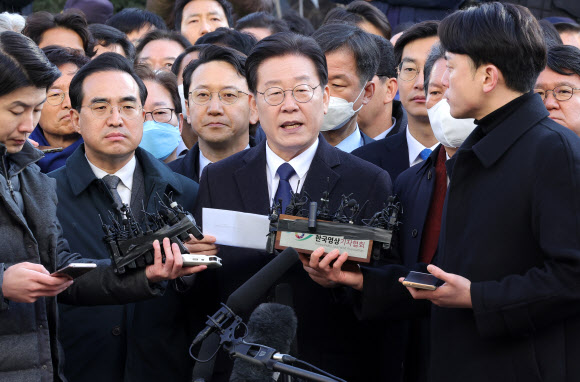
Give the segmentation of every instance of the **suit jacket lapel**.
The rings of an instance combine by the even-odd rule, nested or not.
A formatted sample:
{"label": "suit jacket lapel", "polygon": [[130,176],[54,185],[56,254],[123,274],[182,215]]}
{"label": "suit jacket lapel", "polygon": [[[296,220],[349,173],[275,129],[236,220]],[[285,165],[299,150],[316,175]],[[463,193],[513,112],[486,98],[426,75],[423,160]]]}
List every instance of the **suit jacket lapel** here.
{"label": "suit jacket lapel", "polygon": [[332,169],[341,164],[336,149],[326,142],[326,140],[319,134],[319,145],[308,172],[303,189],[313,198],[320,197],[324,191],[329,191],[330,194],[340,178],[340,175]]}
{"label": "suit jacket lapel", "polygon": [[264,140],[258,144],[255,148],[248,149],[246,154],[242,159],[246,164],[234,172],[234,177],[243,205],[243,210],[247,212],[261,214],[268,214],[270,207],[268,188],[266,173],[266,156],[265,147],[266,141]]}

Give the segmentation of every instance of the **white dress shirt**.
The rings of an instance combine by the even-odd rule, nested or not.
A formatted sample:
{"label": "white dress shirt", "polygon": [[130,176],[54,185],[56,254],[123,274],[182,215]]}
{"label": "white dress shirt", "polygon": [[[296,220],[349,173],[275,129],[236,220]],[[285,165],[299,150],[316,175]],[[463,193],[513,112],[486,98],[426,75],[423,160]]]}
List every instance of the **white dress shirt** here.
{"label": "white dress shirt", "polygon": [[[199,173],[200,179],[204,168],[209,164],[214,163],[209,160],[209,159],[205,157],[200,148],[199,153]],[[245,150],[249,149],[250,147],[249,143],[244,149]]]}
{"label": "white dress shirt", "polygon": [[[419,154],[427,147],[423,146],[420,142],[415,139],[410,132],[407,125],[406,132],[406,136],[408,148],[409,159],[410,167],[414,166],[414,165],[422,162],[423,160]],[[438,141],[436,144],[428,149],[433,150],[439,145]]]}
{"label": "white dress shirt", "polygon": [[116,172],[114,174],[110,174],[91,163],[91,161],[86,158],[93,172],[98,179],[102,179],[105,175],[114,175],[120,178],[121,182],[117,185],[117,191],[121,199],[124,204],[130,205],[131,199],[131,193],[133,182],[133,175],[135,170],[136,164],[136,159],[134,155],[129,162],[124,166]]}
{"label": "white dress shirt", "polygon": [[[299,193],[302,188],[312,161],[315,155],[319,143],[318,138],[310,147],[300,154],[292,159],[288,163],[295,169],[295,174],[290,177],[289,182],[294,193]],[[286,162],[271,150],[266,141],[266,158],[267,164],[266,171],[268,186],[268,190],[270,198],[270,205],[272,205],[278,186],[280,178],[277,172],[278,167]]]}

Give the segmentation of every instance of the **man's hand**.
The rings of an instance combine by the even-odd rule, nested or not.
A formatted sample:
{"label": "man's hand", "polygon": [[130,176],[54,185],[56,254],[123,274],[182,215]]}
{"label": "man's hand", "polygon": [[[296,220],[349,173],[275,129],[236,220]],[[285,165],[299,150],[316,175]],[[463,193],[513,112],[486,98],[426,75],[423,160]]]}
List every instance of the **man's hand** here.
{"label": "man's hand", "polygon": [[314,251],[309,258],[300,253],[300,259],[306,272],[308,272],[311,279],[324,287],[334,287],[338,284],[349,286],[360,291],[363,287],[363,275],[359,268],[355,271],[346,271],[341,269],[348,256],[347,252],[340,254],[338,249],[333,250],[321,259],[325,249],[321,247]]}
{"label": "man's hand", "polygon": [[183,261],[179,247],[177,244],[171,244],[169,238],[163,238],[163,249],[165,256],[165,262],[163,262],[162,257],[160,244],[158,240],[153,241],[154,255],[154,264],[150,265],[146,267],[146,274],[147,278],[151,283],[155,283],[166,280],[171,280],[180,277],[203,271],[208,267],[204,265],[189,267],[183,267]]}
{"label": "man's hand", "polygon": [[14,302],[29,303],[33,303],[40,297],[51,297],[59,294],[71,285],[73,281],[66,277],[51,276],[43,265],[26,262],[13,265],[4,271],[2,290],[4,298]]}
{"label": "man's hand", "polygon": [[[427,270],[437,278],[445,282],[444,284],[433,291],[425,290],[406,286],[414,299],[427,299],[438,306],[452,308],[472,308],[472,304],[470,292],[471,281],[461,276],[445,272],[434,265],[428,265]],[[403,282],[404,278],[399,278],[399,282]]]}
{"label": "man's hand", "polygon": [[204,235],[204,239],[198,241],[194,236],[190,234],[190,238],[187,242],[183,243],[190,253],[200,254],[208,256],[216,256],[218,252],[219,248],[215,244],[216,238],[212,236],[208,235]]}

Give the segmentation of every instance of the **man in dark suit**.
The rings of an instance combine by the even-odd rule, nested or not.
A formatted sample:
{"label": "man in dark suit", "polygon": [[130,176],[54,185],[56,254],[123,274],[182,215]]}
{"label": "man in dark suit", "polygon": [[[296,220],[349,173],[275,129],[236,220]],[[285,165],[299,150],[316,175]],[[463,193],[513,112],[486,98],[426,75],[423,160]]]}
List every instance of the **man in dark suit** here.
{"label": "man in dark suit", "polygon": [[325,53],[328,67],[330,98],[329,108],[321,128],[322,134],[328,143],[348,153],[374,141],[360,130],[357,121],[358,113],[372,100],[376,85],[371,81],[378,68],[380,52],[371,35],[352,25],[335,23],[325,25],[318,29],[312,36],[317,42]]}
{"label": "man in dark suit", "polygon": [[187,66],[183,74],[184,82],[184,95],[186,99],[187,120],[192,126],[198,136],[198,141],[188,152],[185,156],[169,163],[169,167],[174,171],[198,182],[202,172],[206,165],[216,162],[255,145],[248,132],[250,123],[257,123],[257,115],[250,109],[248,97],[249,92],[245,77],[245,56],[232,49],[215,45],[204,48],[201,52],[198,60]]}
{"label": "man in dark suit", "polygon": [[[319,133],[329,100],[328,77],[325,56],[312,38],[286,33],[282,33],[265,38],[258,43],[246,63],[251,108],[257,111],[267,138],[256,147],[236,154],[206,168],[200,180],[200,191],[196,211],[199,216],[203,207],[232,210],[264,215],[268,214],[273,200],[287,200],[283,190],[304,191],[314,200],[320,200],[326,190],[330,193],[330,210],[335,211],[340,203],[341,196],[351,194],[361,205],[367,201],[357,220],[369,217],[380,209],[391,191],[391,183],[387,173],[329,145]],[[388,373],[396,377],[400,371],[400,361],[395,357],[382,359],[380,351],[383,344],[372,339],[382,330],[380,325],[358,322],[349,305],[343,304],[334,290],[323,288],[311,281],[300,265],[296,263],[283,280],[293,287],[293,304],[299,320],[297,342],[299,357],[349,381],[374,381],[386,379],[378,373],[390,362],[394,364]],[[213,285],[222,301],[238,286],[250,277],[272,258],[267,253],[221,246],[220,253],[224,265],[216,274],[217,282]],[[290,166],[290,174],[283,172]]]}
{"label": "man in dark suit", "polygon": [[446,67],[445,53],[438,42],[432,48],[425,64],[425,86],[426,102],[435,136],[442,144],[437,146],[433,152],[425,161],[406,170],[397,178],[394,186],[395,194],[399,196],[404,211],[400,219],[401,225],[394,240],[393,263],[379,267],[363,267],[357,272],[344,271],[339,267],[343,259],[339,259],[331,269],[328,264],[339,256],[337,252],[329,254],[327,259],[319,262],[316,254],[309,259],[303,258],[303,266],[310,272],[313,279],[319,281],[323,285],[329,281],[351,286],[360,292],[352,292],[356,313],[363,319],[401,320],[409,318],[405,346],[400,349],[405,353],[404,368],[404,381],[417,382],[428,380],[429,371],[428,367],[430,350],[429,317],[430,305],[425,303],[417,304],[402,286],[397,283],[398,278],[407,275],[411,270],[425,272],[427,264],[431,263],[435,256],[440,232],[442,211],[447,188],[448,174],[446,167],[451,167],[451,159],[461,144],[475,127],[473,120],[456,120],[450,117],[448,109],[441,105],[443,94],[446,89],[442,82]]}
{"label": "man in dark suit", "polygon": [[400,133],[353,151],[353,154],[388,171],[394,181],[401,172],[427,158],[438,143],[434,137],[431,128],[425,105],[424,80],[424,63],[433,44],[438,41],[437,32],[438,22],[432,21],[427,21],[415,25],[407,30],[397,41],[394,49],[398,70],[398,85],[401,102],[407,114],[408,125]]}
{"label": "man in dark suit", "polygon": [[448,69],[443,81],[448,87],[446,94],[454,118],[475,118],[477,127],[457,152],[444,210],[436,266],[430,265],[428,270],[446,283],[433,292],[408,288],[415,299],[428,299],[434,303],[431,314],[432,348],[430,376],[432,381],[574,381],[580,379],[580,347],[575,345],[580,338],[580,293],[577,287],[580,270],[580,236],[577,229],[580,212],[580,141],[573,132],[549,119],[540,97],[531,93],[537,77],[546,66],[546,49],[541,28],[528,9],[511,4],[492,3],[454,13],[441,22],[439,33],[446,55]]}
{"label": "man in dark suit", "polygon": [[[144,105],[147,92],[144,84],[134,72],[129,61],[117,54],[107,53],[90,62],[76,74],[70,85],[72,126],[84,137],[84,142],[67,161],[64,167],[50,174],[56,180],[59,198],[57,213],[71,247],[89,258],[106,260],[108,252],[104,242],[98,239],[102,235],[101,218],[107,222],[111,212],[120,221],[120,203],[129,205],[138,221],[142,220],[144,213],[156,213],[160,195],[169,195],[186,209],[192,211],[198,187],[196,183],[173,172],[146,151],[138,147],[143,131]],[[190,381],[192,363],[187,351],[189,343],[187,304],[184,297],[172,287],[168,287],[165,295],[158,299],[132,304],[95,307],[82,307],[60,304],[60,338],[68,361],[65,365],[65,374],[69,380],[88,381],[124,381],[129,380],[154,381],[168,378],[173,381]],[[113,187],[108,180],[116,180]]]}
{"label": "man in dark suit", "polygon": [[380,36],[375,35],[371,35],[375,42],[380,52],[380,59],[378,68],[376,73],[372,80],[375,87],[373,97],[370,101],[358,114],[357,121],[362,132],[374,140],[379,140],[393,135],[399,132],[407,126],[407,117],[400,101],[394,99],[398,89],[397,80],[397,75],[394,51],[391,43],[386,39]]}

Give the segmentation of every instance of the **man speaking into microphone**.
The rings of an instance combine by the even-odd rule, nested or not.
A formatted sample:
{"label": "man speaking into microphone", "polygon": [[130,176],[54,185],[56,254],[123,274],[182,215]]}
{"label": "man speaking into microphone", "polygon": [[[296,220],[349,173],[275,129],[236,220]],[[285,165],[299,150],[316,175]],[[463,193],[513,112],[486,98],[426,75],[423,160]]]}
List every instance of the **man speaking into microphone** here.
{"label": "man speaking into microphone", "polygon": [[[329,211],[337,211],[344,194],[359,202],[362,207],[355,224],[382,209],[392,190],[391,181],[387,172],[339,150],[327,143],[319,133],[329,103],[328,71],[324,54],[314,39],[289,33],[280,33],[261,40],[247,59],[246,68],[250,107],[257,112],[266,137],[258,146],[239,153],[207,167],[202,174],[196,209],[196,220],[201,223],[202,208],[213,208],[268,215],[273,201],[282,200],[282,212],[290,201],[291,192],[307,192],[312,201],[319,201],[325,191],[329,192]],[[291,285],[293,297],[292,302],[298,318],[297,344],[298,355],[301,359],[350,382],[384,380],[379,372],[385,363],[380,351],[384,340],[383,327],[358,321],[349,305],[341,301],[339,290],[326,289],[313,282],[297,262],[281,281]],[[219,252],[224,266],[212,275],[216,277],[208,287],[217,293],[215,302],[227,300],[227,296],[273,258],[265,252],[223,246]],[[213,380],[227,380],[227,369],[218,362]],[[399,370],[389,370],[392,376]]]}

